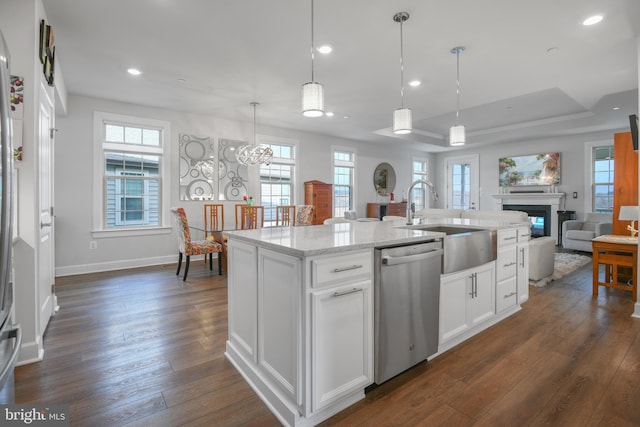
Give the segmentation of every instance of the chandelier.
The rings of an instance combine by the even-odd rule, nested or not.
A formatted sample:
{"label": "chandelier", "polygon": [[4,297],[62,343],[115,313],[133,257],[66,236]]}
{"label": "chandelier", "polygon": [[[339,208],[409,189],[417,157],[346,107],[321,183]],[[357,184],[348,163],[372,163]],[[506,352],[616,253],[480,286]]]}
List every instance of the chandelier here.
{"label": "chandelier", "polygon": [[254,135],[253,140],[253,144],[244,145],[237,149],[235,155],[238,162],[243,165],[250,166],[264,164],[269,165],[273,155],[273,150],[269,147],[264,147],[257,144],[256,131],[256,108],[259,103],[257,102],[252,102],[249,104],[253,106],[253,131]]}

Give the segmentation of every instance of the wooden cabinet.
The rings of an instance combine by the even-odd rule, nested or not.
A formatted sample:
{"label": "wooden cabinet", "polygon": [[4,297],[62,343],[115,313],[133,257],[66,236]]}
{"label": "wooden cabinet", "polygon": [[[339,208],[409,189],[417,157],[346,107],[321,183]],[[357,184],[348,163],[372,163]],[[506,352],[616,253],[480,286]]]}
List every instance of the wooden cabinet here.
{"label": "wooden cabinet", "polygon": [[407,202],[400,202],[398,203],[367,203],[367,209],[366,216],[369,218],[381,218],[388,215],[399,216],[406,216],[406,210]]}
{"label": "wooden cabinet", "polygon": [[614,157],[615,161],[614,178],[613,215],[613,235],[628,235],[630,234],[626,227],[631,223],[628,221],[618,221],[620,206],[638,206],[638,154],[633,151],[633,146],[630,132],[624,133],[618,133],[614,135]]}
{"label": "wooden cabinet", "polygon": [[332,200],[332,186],[333,185],[314,180],[305,182],[305,204],[314,206],[312,225],[316,225],[323,224],[325,219],[333,217]]}
{"label": "wooden cabinet", "polygon": [[495,299],[494,295],[495,284],[494,279],[495,263],[491,262],[475,268],[441,276],[440,308],[440,338],[439,345],[443,344],[485,322],[495,316]]}

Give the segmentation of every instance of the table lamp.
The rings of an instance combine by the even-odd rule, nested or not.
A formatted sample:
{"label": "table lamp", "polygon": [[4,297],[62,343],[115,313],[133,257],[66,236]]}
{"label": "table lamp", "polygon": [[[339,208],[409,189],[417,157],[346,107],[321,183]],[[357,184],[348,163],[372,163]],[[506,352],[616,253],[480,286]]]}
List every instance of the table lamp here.
{"label": "table lamp", "polygon": [[639,213],[640,211],[638,206],[621,206],[619,213],[619,220],[624,221],[631,221],[631,224],[627,226],[627,230],[631,231],[631,237],[637,237],[638,231],[635,227],[635,221],[638,220]]}

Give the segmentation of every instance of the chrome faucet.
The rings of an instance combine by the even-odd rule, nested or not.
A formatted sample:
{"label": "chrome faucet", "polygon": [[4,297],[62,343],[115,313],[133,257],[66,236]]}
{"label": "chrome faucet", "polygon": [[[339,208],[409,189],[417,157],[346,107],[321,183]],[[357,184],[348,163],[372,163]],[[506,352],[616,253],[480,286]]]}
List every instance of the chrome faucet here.
{"label": "chrome faucet", "polygon": [[433,183],[430,180],[419,179],[413,182],[412,182],[407,191],[408,196],[408,200],[406,210],[406,221],[407,225],[412,225],[413,221],[414,208],[412,191],[415,186],[419,184],[425,184],[430,188],[432,196],[434,201],[438,201],[438,194]]}

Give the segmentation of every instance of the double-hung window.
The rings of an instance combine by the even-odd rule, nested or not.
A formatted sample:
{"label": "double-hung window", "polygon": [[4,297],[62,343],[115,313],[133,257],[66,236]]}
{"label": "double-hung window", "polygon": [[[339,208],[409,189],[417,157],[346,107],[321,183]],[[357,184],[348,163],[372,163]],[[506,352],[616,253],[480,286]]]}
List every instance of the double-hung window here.
{"label": "double-hung window", "polygon": [[[412,199],[414,203],[416,211],[426,208],[426,200],[427,188],[425,184],[419,183],[412,190]],[[412,182],[419,179],[426,180],[428,179],[427,174],[427,159],[415,158],[412,161]]]}
{"label": "double-hung window", "polygon": [[333,189],[333,203],[334,217],[343,217],[345,211],[353,209],[354,203],[354,197],[355,157],[355,152],[344,149],[333,149],[333,168],[334,172]]}
{"label": "double-hung window", "polygon": [[169,134],[169,123],[141,118],[96,112],[94,116],[94,131],[96,142],[94,161],[96,177],[94,184],[94,231],[106,231],[159,228],[168,225],[163,213],[169,208],[162,204],[169,201],[168,186],[165,179],[168,174],[168,144],[166,139]]}
{"label": "double-hung window", "polygon": [[295,166],[296,158],[296,142],[270,138],[263,138],[261,145],[264,147],[270,147],[273,151],[273,156],[269,165],[260,165],[260,203],[264,208],[264,215],[265,225],[274,225],[276,218],[276,206],[287,205],[294,205]]}
{"label": "double-hung window", "polygon": [[614,146],[593,147],[593,175],[592,179],[593,185],[593,193],[592,197],[593,203],[592,212],[612,213],[613,209],[613,199],[614,189],[613,185],[614,177]]}

